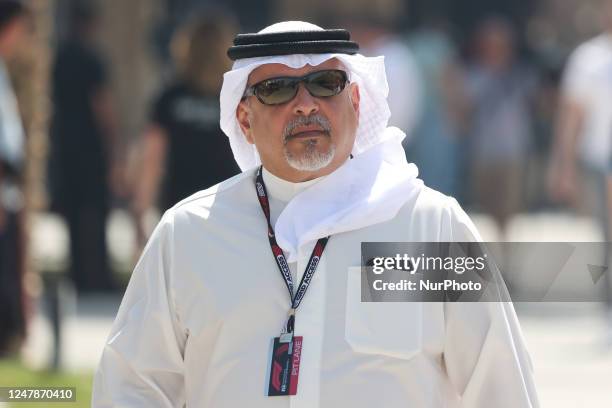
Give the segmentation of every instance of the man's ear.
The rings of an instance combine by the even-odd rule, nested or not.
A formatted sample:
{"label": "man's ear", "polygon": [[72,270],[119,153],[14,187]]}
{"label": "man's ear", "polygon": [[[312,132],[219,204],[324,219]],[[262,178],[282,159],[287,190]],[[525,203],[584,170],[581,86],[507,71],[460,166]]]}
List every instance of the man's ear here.
{"label": "man's ear", "polygon": [[356,114],[357,118],[359,118],[359,113],[360,113],[359,109],[360,105],[360,94],[359,87],[357,83],[353,83],[349,86],[351,86],[349,96],[354,110]]}
{"label": "man's ear", "polygon": [[254,140],[252,134],[250,119],[251,110],[247,99],[243,99],[238,105],[236,111],[236,118],[245,137],[248,143],[254,144]]}

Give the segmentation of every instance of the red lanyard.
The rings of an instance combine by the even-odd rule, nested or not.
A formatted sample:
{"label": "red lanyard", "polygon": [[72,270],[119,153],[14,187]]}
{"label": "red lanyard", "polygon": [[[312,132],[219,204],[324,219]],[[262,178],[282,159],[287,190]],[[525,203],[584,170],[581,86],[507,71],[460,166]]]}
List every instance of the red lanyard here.
{"label": "red lanyard", "polygon": [[293,333],[295,317],[295,310],[300,304],[311,282],[319,262],[330,236],[318,240],[312,252],[304,273],[294,297],[294,285],[291,272],[285,257],[281,248],[276,241],[275,234],[270,219],[270,207],[267,192],[262,174],[262,165],[257,172],[255,183],[257,193],[260,204],[267,221],[268,227],[268,236],[271,249],[276,263],[288,289],[291,302],[291,307],[286,329],[288,333]]}

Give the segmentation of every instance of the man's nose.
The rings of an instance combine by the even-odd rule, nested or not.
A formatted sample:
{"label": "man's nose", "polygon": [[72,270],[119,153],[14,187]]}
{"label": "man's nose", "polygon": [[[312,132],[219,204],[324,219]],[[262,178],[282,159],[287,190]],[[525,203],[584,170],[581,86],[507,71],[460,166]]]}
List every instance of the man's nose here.
{"label": "man's nose", "polygon": [[308,116],[314,113],[318,112],[319,108],[317,98],[312,96],[305,87],[303,83],[300,83],[298,89],[297,95],[295,97],[293,110],[295,115],[301,115]]}

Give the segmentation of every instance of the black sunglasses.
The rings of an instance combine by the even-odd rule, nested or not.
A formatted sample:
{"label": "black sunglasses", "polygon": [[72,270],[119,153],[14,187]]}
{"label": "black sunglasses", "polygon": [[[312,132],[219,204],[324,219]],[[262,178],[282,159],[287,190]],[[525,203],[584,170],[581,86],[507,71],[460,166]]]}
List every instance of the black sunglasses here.
{"label": "black sunglasses", "polygon": [[286,103],[292,100],[297,94],[300,83],[304,83],[304,86],[313,97],[328,97],[336,95],[342,92],[348,82],[348,77],[346,72],[341,70],[324,70],[310,73],[301,77],[277,77],[264,80],[257,83],[247,88],[242,97],[255,96],[263,105],[276,105]]}

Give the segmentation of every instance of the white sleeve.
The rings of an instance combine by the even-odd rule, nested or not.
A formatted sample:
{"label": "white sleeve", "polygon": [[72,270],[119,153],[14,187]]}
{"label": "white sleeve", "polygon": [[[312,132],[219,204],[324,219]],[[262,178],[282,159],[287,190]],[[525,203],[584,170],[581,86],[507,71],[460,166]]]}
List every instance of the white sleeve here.
{"label": "white sleeve", "polygon": [[[444,360],[449,380],[461,398],[461,408],[518,408],[539,406],[533,376],[533,367],[525,346],[518,320],[511,302],[501,301],[497,302],[447,302],[444,307],[445,319],[445,335]],[[452,241],[465,242],[481,241],[474,225],[454,199],[449,208],[449,215],[452,228]]]}
{"label": "white sleeve", "polygon": [[593,91],[592,66],[596,59],[594,53],[590,44],[583,44],[574,51],[570,56],[564,70],[561,85],[561,92],[564,97],[576,103],[582,104],[586,104]]}
{"label": "white sleeve", "polygon": [[185,403],[183,368],[183,357],[186,335],[179,322],[171,296],[172,246],[172,235],[173,225],[168,211],[159,223],[136,266],[106,344],[94,381],[92,404],[93,408],[122,407],[183,407]]}
{"label": "white sleeve", "polygon": [[421,75],[413,56],[408,47],[403,45],[397,44],[391,48],[389,53],[385,57],[385,68],[389,86],[389,94],[387,99],[391,114],[389,125],[398,127],[407,134],[407,139],[411,138],[411,133],[415,127],[421,114],[423,93]]}

